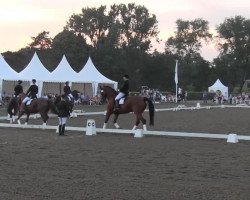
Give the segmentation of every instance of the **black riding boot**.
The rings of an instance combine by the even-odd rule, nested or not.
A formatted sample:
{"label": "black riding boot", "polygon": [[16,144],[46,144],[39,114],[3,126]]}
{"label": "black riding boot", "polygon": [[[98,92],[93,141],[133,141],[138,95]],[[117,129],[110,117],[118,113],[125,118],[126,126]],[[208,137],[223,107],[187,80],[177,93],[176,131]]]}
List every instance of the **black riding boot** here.
{"label": "black riding boot", "polygon": [[65,130],[65,124],[63,124],[62,127],[62,135],[66,135],[64,134]]}
{"label": "black riding boot", "polygon": [[59,136],[62,135],[62,125],[59,125]]}
{"label": "black riding boot", "polygon": [[120,109],[119,104],[119,100],[115,100],[115,104],[114,111],[118,111]]}

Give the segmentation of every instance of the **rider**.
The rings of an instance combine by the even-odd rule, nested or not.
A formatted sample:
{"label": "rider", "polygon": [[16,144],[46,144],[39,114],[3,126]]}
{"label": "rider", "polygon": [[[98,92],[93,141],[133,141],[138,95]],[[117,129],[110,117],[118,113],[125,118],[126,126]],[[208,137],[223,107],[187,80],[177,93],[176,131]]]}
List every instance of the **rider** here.
{"label": "rider", "polygon": [[69,81],[66,81],[65,84],[64,89],[64,93],[67,98],[71,101],[73,101],[74,98],[72,94],[71,89],[69,85]]}
{"label": "rider", "polygon": [[63,95],[61,96],[61,100],[57,105],[58,112],[59,126],[59,135],[65,135],[64,132],[65,132],[65,128],[67,120],[70,115],[70,108],[69,103],[64,99],[68,98],[67,96]]}
{"label": "rider", "polygon": [[36,79],[32,79],[32,84],[29,88],[26,93],[26,97],[23,99],[21,107],[22,109],[20,110],[25,110],[23,109],[27,110],[26,103],[27,101],[31,99],[35,99],[37,98],[38,90],[38,86],[36,84]]}
{"label": "rider", "polygon": [[119,100],[124,97],[128,96],[129,92],[129,77],[126,73],[123,77],[123,81],[124,81],[122,86],[119,91],[119,92],[115,98],[115,106],[114,111],[118,111],[120,109],[119,106]]}
{"label": "rider", "polygon": [[22,81],[20,80],[18,80],[18,84],[15,86],[14,91],[14,97],[16,97],[20,94],[23,93],[23,88],[21,84],[22,84]]}

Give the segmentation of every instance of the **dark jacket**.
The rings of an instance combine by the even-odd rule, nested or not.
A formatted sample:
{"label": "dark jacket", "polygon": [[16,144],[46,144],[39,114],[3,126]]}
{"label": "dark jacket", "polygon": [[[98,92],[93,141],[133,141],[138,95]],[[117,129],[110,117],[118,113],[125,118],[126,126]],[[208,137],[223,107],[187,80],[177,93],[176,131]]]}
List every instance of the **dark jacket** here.
{"label": "dark jacket", "polygon": [[69,103],[64,100],[61,100],[57,105],[58,113],[58,117],[69,117],[70,115],[70,108]]}
{"label": "dark jacket", "polygon": [[71,94],[71,90],[70,86],[66,85],[65,87],[64,85],[64,91],[65,95]]}
{"label": "dark jacket", "polygon": [[124,82],[122,86],[119,91],[122,92],[127,96],[128,96],[129,92],[129,80],[128,80],[124,81]]}
{"label": "dark jacket", "polygon": [[23,89],[22,85],[19,84],[15,86],[14,91],[15,96],[20,95],[18,94],[23,93]]}
{"label": "dark jacket", "polygon": [[31,99],[37,98],[38,88],[38,86],[36,85],[31,85],[27,91],[26,94],[28,97],[33,98]]}

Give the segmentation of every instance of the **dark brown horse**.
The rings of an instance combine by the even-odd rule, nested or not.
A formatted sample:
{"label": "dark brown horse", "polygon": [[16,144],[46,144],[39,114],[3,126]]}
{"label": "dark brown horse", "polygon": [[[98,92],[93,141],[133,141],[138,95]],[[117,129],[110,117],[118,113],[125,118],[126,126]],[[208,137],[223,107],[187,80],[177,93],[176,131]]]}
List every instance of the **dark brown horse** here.
{"label": "dark brown horse", "polygon": [[[52,100],[51,99],[41,98],[33,99],[29,105],[27,105],[27,109],[24,111],[20,111],[20,106],[22,101],[25,97],[25,93],[21,93],[15,100],[11,101],[10,102],[7,109],[8,114],[11,116],[16,114],[15,110],[19,110],[19,113],[17,119],[18,123],[21,124],[20,119],[25,113],[26,115],[25,125],[26,123],[27,125],[29,118],[30,114],[34,114],[38,113],[40,114],[42,119],[43,119],[43,125],[46,125],[46,123],[49,117],[48,118],[48,114],[49,110],[56,114],[57,112],[57,111]],[[14,112],[11,111],[14,110]]]}
{"label": "dark brown horse", "polygon": [[116,128],[119,128],[119,124],[118,126],[117,121],[119,114],[123,114],[133,112],[136,116],[136,122],[133,128],[133,130],[135,130],[141,121],[143,125],[143,129],[147,131],[146,125],[146,121],[143,117],[142,115],[148,104],[149,109],[150,125],[154,125],[154,106],[151,100],[145,97],[135,96],[129,96],[125,98],[124,104],[120,105],[120,109],[118,112],[114,111],[115,98],[117,94],[117,92],[112,88],[108,86],[100,86],[102,98],[102,101],[107,100],[107,109],[105,121],[103,127],[105,129],[108,122],[109,118],[113,113],[114,115],[114,121],[113,121]]}

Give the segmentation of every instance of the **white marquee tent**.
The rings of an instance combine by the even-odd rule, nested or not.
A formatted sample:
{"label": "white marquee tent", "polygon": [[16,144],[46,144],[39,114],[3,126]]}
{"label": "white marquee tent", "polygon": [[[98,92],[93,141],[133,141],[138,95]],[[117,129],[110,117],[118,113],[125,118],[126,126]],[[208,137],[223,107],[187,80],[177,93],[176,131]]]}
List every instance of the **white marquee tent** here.
{"label": "white marquee tent", "polygon": [[0,97],[2,94],[4,81],[13,81],[11,80],[17,81],[19,78],[19,74],[14,70],[10,67],[1,54],[0,55]]}
{"label": "white marquee tent", "polygon": [[113,88],[116,89],[117,89],[118,83],[114,81],[109,79],[103,75],[97,70],[92,61],[90,57],[89,58],[87,62],[83,68],[77,75],[77,81],[80,82],[91,83],[92,85],[93,94],[96,95],[97,93],[98,88],[98,84],[109,84],[113,85]]}
{"label": "white marquee tent", "polygon": [[87,62],[83,68],[79,73],[75,72],[68,62],[64,54],[61,61],[54,71],[50,72],[47,70],[41,62],[36,52],[35,52],[31,60],[27,66],[19,73],[16,72],[7,64],[2,56],[0,56],[0,65],[1,69],[0,76],[0,91],[2,91],[2,80],[6,80],[15,81],[19,80],[27,81],[30,83],[32,79],[36,79],[39,89],[39,96],[41,96],[42,92],[46,92],[54,90],[56,93],[62,89],[61,83],[68,81],[72,84],[83,84],[87,83],[92,85],[92,96],[96,95],[97,93],[98,84],[111,84],[117,90],[117,82],[111,80],[102,75],[96,68],[92,61],[90,57]]}
{"label": "white marquee tent", "polygon": [[29,81],[30,83],[32,79],[36,79],[37,81],[38,89],[39,87],[38,95],[40,98],[42,91],[43,85],[43,81],[49,78],[51,74],[44,66],[41,62],[36,52],[35,52],[30,62],[29,63],[19,74],[20,79],[24,81]]}
{"label": "white marquee tent", "polygon": [[228,98],[228,87],[227,87],[221,83],[221,82],[218,78],[215,83],[211,86],[207,89],[209,90],[207,91],[212,92],[220,91],[224,97]]}

